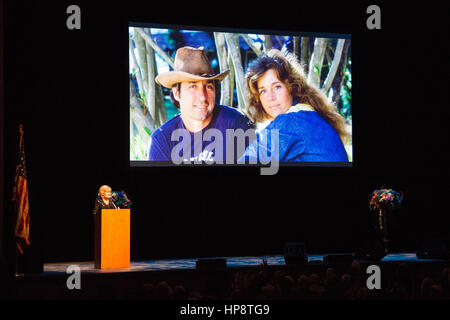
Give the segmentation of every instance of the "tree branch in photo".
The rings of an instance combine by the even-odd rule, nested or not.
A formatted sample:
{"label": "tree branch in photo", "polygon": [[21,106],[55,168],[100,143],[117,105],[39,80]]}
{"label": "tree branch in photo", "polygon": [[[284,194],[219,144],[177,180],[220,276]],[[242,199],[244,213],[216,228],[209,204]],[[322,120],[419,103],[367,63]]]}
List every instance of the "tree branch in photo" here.
{"label": "tree branch in photo", "polygon": [[146,51],[144,38],[143,40],[139,33],[135,33],[134,37],[134,41],[136,46],[137,52],[137,58],[141,71],[141,72],[143,83],[142,91],[144,92],[145,98],[147,105],[148,85],[148,68]]}
{"label": "tree branch in photo", "polygon": [[[219,61],[220,73],[230,68],[228,62],[228,53],[226,47],[225,37],[223,33],[218,32],[214,32],[214,38],[217,51],[218,61]],[[230,101],[232,102],[233,91],[231,85],[231,79],[232,75],[230,71],[228,76],[224,78],[221,83],[221,91],[220,104],[223,105],[231,106]]]}
{"label": "tree branch in photo", "polygon": [[151,36],[145,32],[143,28],[135,28],[135,29],[151,47],[159,54],[164,61],[166,61],[173,70],[174,67],[174,63],[170,57],[154,42]]}
{"label": "tree branch in photo", "polygon": [[310,64],[309,62],[308,78],[307,80],[309,84],[314,86],[320,89],[320,78],[327,42],[327,38],[316,38],[314,44],[314,50],[312,54]]}
{"label": "tree branch in photo", "polygon": [[339,105],[341,97],[340,98],[340,94],[343,84],[344,86],[344,82],[345,76],[344,78],[346,67],[347,67],[348,53],[348,49],[350,45],[350,41],[346,41],[344,45],[342,56],[339,66],[331,86],[333,94],[332,97],[332,101],[334,101],[337,106]]}
{"label": "tree branch in photo", "polygon": [[299,47],[300,49],[299,40],[300,38],[298,36],[294,36],[293,39],[293,52],[298,59],[299,55]]}
{"label": "tree branch in photo", "polygon": [[235,76],[235,72],[231,55],[230,51],[228,51],[228,58],[227,56],[228,63],[230,70],[229,76],[228,77],[230,81],[230,93],[229,102],[228,106],[233,106],[233,100],[235,81],[234,82]]}
{"label": "tree branch in photo", "polygon": [[340,63],[343,50],[345,41],[345,39],[339,39],[337,43],[336,48],[331,66],[327,76],[322,87],[323,91],[326,93],[329,89],[330,88],[336,74],[338,67]]}
{"label": "tree branch in photo", "polygon": [[275,36],[275,38],[277,41],[281,49],[283,46],[283,42],[280,38],[280,36]]}
{"label": "tree branch in photo", "polygon": [[139,123],[143,123],[149,130],[153,131],[155,128],[154,120],[153,119],[149,113],[145,114],[144,115],[145,106],[139,101],[137,91],[133,81],[130,78],[130,106],[137,115],[138,113],[138,118],[142,120],[136,121]]}
{"label": "tree branch in photo", "polygon": [[161,125],[161,122],[156,111],[157,107],[156,102],[156,84],[154,80],[156,73],[156,67],[154,55],[154,50],[149,46],[148,42],[145,43],[146,53],[146,57],[148,74],[147,77],[149,79],[147,87],[147,94],[146,96],[147,108],[149,111],[157,126]]}
{"label": "tree branch in photo", "polygon": [[302,66],[304,66],[304,67],[309,65],[310,57],[310,46],[309,41],[310,41],[309,37],[301,37],[301,46],[300,61]]}
{"label": "tree branch in photo", "polygon": [[146,109],[140,100],[135,84],[132,78],[130,76],[130,151],[132,160],[143,160],[147,159],[147,152],[149,148],[151,138],[150,137],[150,133],[156,128],[153,120],[151,117],[149,112],[145,112]]}
{"label": "tree branch in photo", "polygon": [[268,52],[271,48],[272,50],[272,42],[271,35],[264,35],[264,40],[263,44],[264,52]]}
{"label": "tree branch in photo", "polygon": [[138,92],[141,98],[142,97],[144,96],[144,88],[143,84],[141,68],[138,62],[134,52],[133,47],[132,39],[129,39],[129,48],[131,57],[133,61],[134,68],[136,69],[135,72],[137,83],[138,81],[139,92]]}
{"label": "tree branch in photo", "polygon": [[239,34],[252,50],[257,56],[258,56],[262,55],[262,51],[260,49],[253,40],[248,37],[248,35],[244,34]]}
{"label": "tree branch in photo", "polygon": [[246,107],[248,103],[247,100],[247,96],[248,96],[244,81],[244,71],[243,69],[239,44],[239,39],[237,34],[225,33],[225,37],[228,49],[231,55],[235,73],[235,79],[238,96],[238,106],[241,111],[245,112]]}

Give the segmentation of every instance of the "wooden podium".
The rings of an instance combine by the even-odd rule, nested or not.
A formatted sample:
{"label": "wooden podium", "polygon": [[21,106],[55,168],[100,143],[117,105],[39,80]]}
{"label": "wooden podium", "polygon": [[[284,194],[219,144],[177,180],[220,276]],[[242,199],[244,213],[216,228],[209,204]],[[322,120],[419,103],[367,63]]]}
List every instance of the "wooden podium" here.
{"label": "wooden podium", "polygon": [[94,233],[95,241],[94,264],[96,269],[106,269],[129,268],[130,264],[130,209],[102,209],[100,214],[96,214],[94,223],[95,235]]}

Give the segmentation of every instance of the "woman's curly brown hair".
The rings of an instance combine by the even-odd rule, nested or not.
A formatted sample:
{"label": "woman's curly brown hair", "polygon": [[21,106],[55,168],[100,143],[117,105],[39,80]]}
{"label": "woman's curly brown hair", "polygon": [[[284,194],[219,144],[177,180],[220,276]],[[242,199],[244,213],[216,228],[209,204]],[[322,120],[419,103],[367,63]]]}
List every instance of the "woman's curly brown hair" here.
{"label": "woman's curly brown hair", "polygon": [[268,118],[268,115],[265,111],[260,102],[257,84],[258,79],[262,77],[264,73],[270,69],[274,70],[279,78],[287,87],[294,100],[298,103],[309,105],[335,129],[344,143],[349,136],[345,128],[345,120],[339,113],[334,103],[330,102],[324,93],[315,87],[308,84],[306,73],[294,54],[288,53],[284,54],[276,49],[271,49],[249,65],[245,77],[246,84],[249,94],[248,101],[247,112],[254,122],[262,122]]}

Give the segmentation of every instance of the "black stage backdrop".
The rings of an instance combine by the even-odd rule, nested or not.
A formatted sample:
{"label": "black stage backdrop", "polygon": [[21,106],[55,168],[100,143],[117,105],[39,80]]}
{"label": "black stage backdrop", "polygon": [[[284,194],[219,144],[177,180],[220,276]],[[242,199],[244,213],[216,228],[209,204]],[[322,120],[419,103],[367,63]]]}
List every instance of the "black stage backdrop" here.
{"label": "black stage backdrop", "polygon": [[[449,144],[448,80],[448,18],[439,6],[422,7],[409,3],[402,6],[381,5],[382,30],[368,30],[366,24],[368,3],[356,5],[326,4],[297,4],[274,7],[268,4],[244,8],[241,4],[226,4],[223,11],[210,4],[197,7],[172,3],[147,1],[140,4],[129,1],[103,3],[78,1],[47,3],[39,1],[6,1],[5,6],[5,139],[4,238],[11,249],[11,197],[18,143],[17,130],[20,121],[24,124],[29,179],[32,243],[29,253],[35,262],[93,260],[93,205],[99,185],[108,184],[115,190],[124,189],[132,200],[132,259],[264,254],[281,253],[286,241],[304,241],[309,252],[350,252],[373,236],[369,217],[368,194],[383,185],[405,192],[404,204],[399,213],[394,242],[396,250],[415,250],[427,237],[439,237],[448,243],[450,221],[446,207],[449,174],[447,152]],[[336,33],[350,33],[352,37],[353,88],[352,93],[354,168],[300,168],[282,167],[275,176],[260,176],[258,168],[215,167],[189,168],[130,168],[128,158],[129,121],[128,110],[128,21],[136,21],[187,25]],[[81,30],[68,30],[66,8],[73,3],[81,7]]]}

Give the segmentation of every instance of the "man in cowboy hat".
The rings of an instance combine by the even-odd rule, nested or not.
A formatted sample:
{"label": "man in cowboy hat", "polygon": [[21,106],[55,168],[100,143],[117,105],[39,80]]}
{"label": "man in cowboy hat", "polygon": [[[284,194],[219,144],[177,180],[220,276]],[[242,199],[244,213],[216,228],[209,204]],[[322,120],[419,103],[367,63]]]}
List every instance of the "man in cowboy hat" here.
{"label": "man in cowboy hat", "polygon": [[[239,129],[246,130],[255,127],[244,114],[234,108],[215,104],[216,90],[215,81],[221,82],[228,74],[230,70],[215,74],[203,48],[182,47],[177,50],[174,63],[174,71],[166,72],[158,75],[155,79],[156,83],[173,90],[171,97],[176,107],[180,109],[180,114],[171,119],[153,132],[149,156],[150,161],[169,161],[179,163],[173,159],[174,155],[182,157],[182,161],[206,161],[224,163],[226,158],[226,141],[227,129]],[[182,155],[174,151],[179,144],[179,139],[174,138],[173,132],[183,136],[183,143],[190,139],[189,144],[184,144],[186,150],[182,150]],[[207,134],[208,130],[216,135],[221,134],[220,139],[203,138],[212,134]],[[233,154],[233,158],[237,160],[237,155]],[[232,149],[227,152],[236,152]],[[218,152],[218,148],[223,149]]]}

